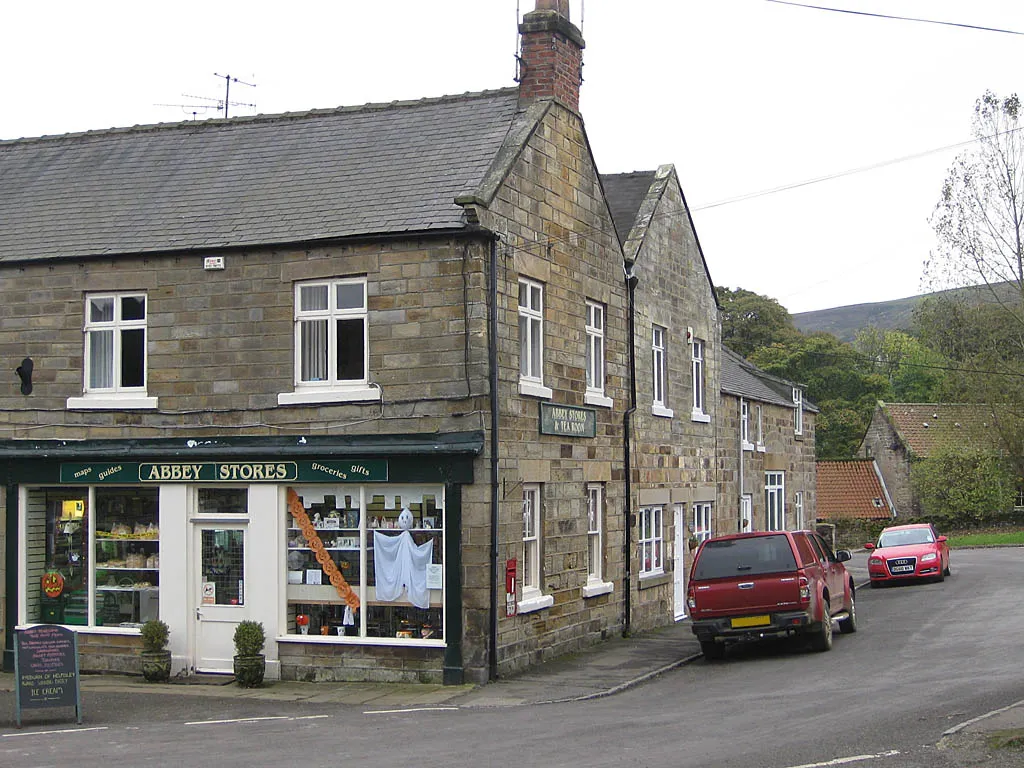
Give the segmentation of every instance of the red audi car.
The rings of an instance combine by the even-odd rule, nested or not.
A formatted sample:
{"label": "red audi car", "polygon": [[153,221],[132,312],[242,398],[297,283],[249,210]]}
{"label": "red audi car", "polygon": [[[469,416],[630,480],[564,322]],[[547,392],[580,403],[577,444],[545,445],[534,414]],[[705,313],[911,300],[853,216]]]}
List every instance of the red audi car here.
{"label": "red audi car", "polygon": [[870,551],[868,565],[871,588],[877,587],[884,583],[920,579],[943,581],[946,576],[950,575],[949,550],[946,537],[938,535],[933,525],[928,523],[887,527],[881,531],[877,543],[867,543],[864,548]]}

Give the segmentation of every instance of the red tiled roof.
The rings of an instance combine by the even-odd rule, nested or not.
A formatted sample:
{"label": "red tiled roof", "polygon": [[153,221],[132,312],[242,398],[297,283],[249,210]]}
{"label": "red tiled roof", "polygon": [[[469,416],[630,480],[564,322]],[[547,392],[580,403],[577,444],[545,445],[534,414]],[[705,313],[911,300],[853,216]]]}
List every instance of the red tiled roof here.
{"label": "red tiled roof", "polygon": [[817,480],[817,518],[824,520],[847,519],[891,519],[893,514],[873,459],[844,461],[820,461],[816,462]]}
{"label": "red tiled roof", "polygon": [[992,441],[993,415],[991,409],[984,405],[972,404],[884,403],[882,406],[896,432],[914,455],[920,458],[927,457],[934,449],[946,446],[980,444],[990,445]]}

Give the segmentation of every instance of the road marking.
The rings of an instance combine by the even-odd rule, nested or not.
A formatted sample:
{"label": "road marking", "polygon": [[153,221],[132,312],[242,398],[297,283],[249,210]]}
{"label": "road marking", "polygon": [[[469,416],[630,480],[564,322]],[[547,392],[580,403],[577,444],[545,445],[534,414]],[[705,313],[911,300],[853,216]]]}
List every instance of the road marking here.
{"label": "road marking", "polygon": [[3,738],[26,736],[53,735],[58,734],[81,733],[91,731],[98,731],[107,730],[109,727],[89,727],[87,728],[67,729],[47,731],[34,731],[26,732],[6,733],[2,734]]}
{"label": "road marking", "polygon": [[1021,700],[1005,707],[995,710],[989,712],[963,722],[943,732],[942,736],[947,736],[955,734],[961,730],[975,723],[1004,712],[1019,706],[1024,705],[1024,700]]}
{"label": "road marking", "polygon": [[393,710],[376,710],[364,711],[364,714],[397,714],[423,712],[442,711],[458,711],[459,707],[422,707],[420,708],[392,709]]}
{"label": "road marking", "polygon": [[186,725],[217,725],[280,720],[291,721],[308,720],[329,718],[331,715],[312,715],[295,717],[289,716],[275,716],[253,717],[232,719],[201,721],[191,721],[183,723]]}
{"label": "road marking", "polygon": [[787,768],[825,768],[829,766],[834,766],[845,765],[857,762],[896,756],[901,753],[897,750],[889,750],[881,753],[852,756],[832,759],[828,761],[805,764],[794,766],[790,766]]}

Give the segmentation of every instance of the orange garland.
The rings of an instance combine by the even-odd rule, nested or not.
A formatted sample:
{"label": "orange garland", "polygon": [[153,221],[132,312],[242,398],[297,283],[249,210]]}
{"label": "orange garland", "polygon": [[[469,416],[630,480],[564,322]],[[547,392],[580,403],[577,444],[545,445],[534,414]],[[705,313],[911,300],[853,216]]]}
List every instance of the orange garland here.
{"label": "orange garland", "polygon": [[326,550],[301,501],[294,489],[289,487],[287,491],[287,501],[290,514],[298,524],[317,560],[323,569],[341,599],[353,610],[359,609],[360,605],[359,597],[345,580],[331,556]]}

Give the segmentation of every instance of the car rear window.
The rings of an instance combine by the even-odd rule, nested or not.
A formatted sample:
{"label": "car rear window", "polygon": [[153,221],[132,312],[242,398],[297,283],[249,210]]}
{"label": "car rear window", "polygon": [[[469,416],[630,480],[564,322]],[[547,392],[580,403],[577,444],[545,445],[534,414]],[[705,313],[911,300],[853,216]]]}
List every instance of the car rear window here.
{"label": "car rear window", "polygon": [[786,535],[774,535],[737,539],[711,540],[706,542],[698,557],[693,574],[693,578],[704,579],[763,574],[787,571],[794,571],[798,568]]}

